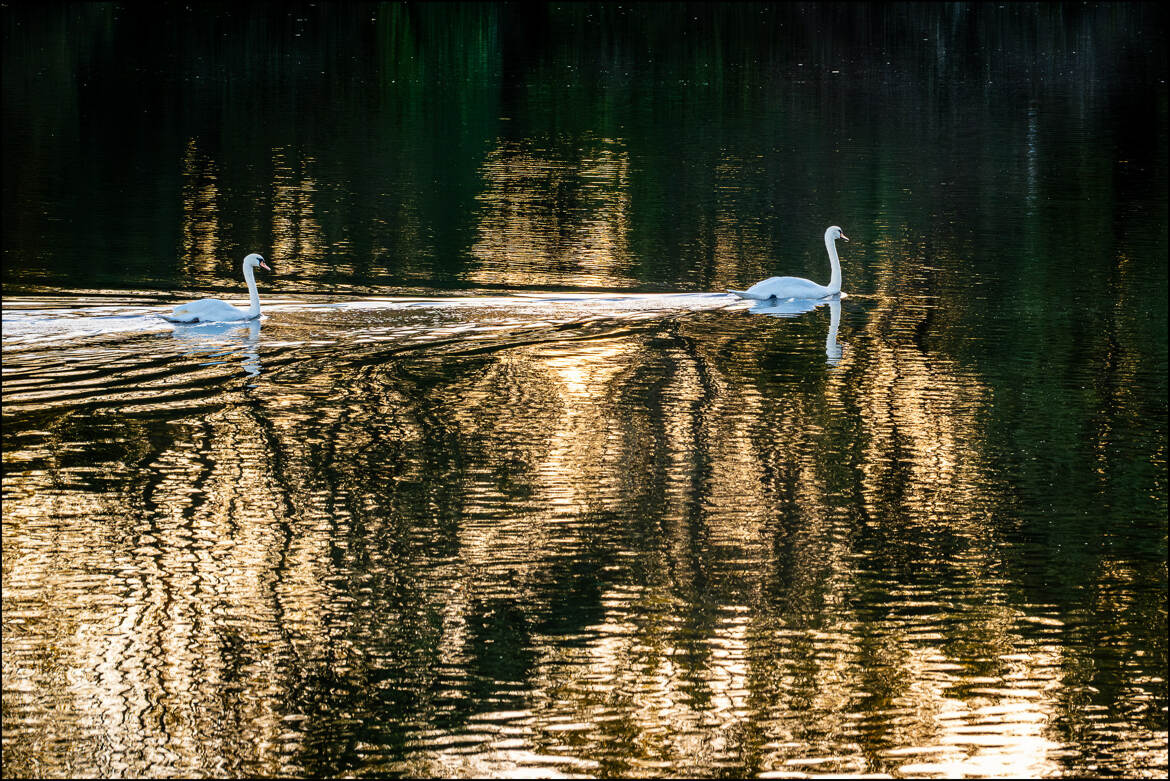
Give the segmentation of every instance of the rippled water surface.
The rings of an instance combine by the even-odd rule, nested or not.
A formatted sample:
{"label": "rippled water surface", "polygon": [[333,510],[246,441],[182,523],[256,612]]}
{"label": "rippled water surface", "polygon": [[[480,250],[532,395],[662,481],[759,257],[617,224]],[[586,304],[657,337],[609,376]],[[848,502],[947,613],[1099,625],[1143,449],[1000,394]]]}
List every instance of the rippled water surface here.
{"label": "rippled water surface", "polygon": [[[5,776],[897,776],[1164,776],[1167,769],[1167,183],[1165,41],[1142,36],[1155,6],[1056,7],[552,6],[526,17],[507,6],[353,6],[162,11],[97,5],[4,7],[3,589],[3,771]],[[752,304],[725,293],[776,273],[828,279],[821,233],[839,223],[846,296],[817,304]],[[261,251],[275,270],[258,274],[264,316],[248,323],[181,326],[161,319],[175,303],[210,294],[241,302],[240,257]]]}

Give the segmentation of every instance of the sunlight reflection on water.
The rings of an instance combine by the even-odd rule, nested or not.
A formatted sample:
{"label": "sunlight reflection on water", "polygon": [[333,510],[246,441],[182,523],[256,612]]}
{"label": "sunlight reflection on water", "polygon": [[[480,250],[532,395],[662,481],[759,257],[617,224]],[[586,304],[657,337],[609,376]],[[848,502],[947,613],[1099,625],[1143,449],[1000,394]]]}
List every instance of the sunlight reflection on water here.
{"label": "sunlight reflection on water", "polygon": [[[800,314],[712,295],[532,296],[270,303],[262,322],[155,329],[155,308],[5,306],[5,415],[13,421],[71,408],[73,425],[5,427],[6,680],[44,680],[29,655],[45,635],[68,631],[72,691],[122,730],[98,729],[73,709],[73,739],[107,745],[102,767],[195,772],[212,726],[236,707],[221,699],[225,686],[247,703],[247,728],[211,749],[249,772],[300,774],[319,727],[364,724],[352,761],[396,775],[657,773],[668,768],[743,770],[746,750],[755,773],[1054,774],[1079,750],[1051,730],[1061,716],[1068,654],[1086,654],[1052,606],[1023,604],[1014,594],[997,519],[1016,503],[983,450],[990,391],[971,372],[896,335],[913,332],[915,309],[874,300],[832,301]],[[33,689],[10,687],[10,730],[37,719]],[[322,685],[355,698],[351,718],[324,714],[313,694]],[[852,335],[844,357],[827,352],[840,328]],[[177,722],[154,713],[192,710],[203,715]]]}
{"label": "sunlight reflection on water", "polygon": [[[5,776],[903,777],[1112,775],[1166,776],[1166,164],[1163,45],[1146,5],[687,6],[564,4],[519,11],[506,4],[242,5],[226,15],[191,4],[4,6],[3,728]],[[750,303],[720,292],[780,273],[827,279],[822,231],[838,222],[849,233],[840,301]],[[173,304],[208,294],[239,302],[239,258],[254,250],[267,256],[260,321],[176,327],[160,318]]]}

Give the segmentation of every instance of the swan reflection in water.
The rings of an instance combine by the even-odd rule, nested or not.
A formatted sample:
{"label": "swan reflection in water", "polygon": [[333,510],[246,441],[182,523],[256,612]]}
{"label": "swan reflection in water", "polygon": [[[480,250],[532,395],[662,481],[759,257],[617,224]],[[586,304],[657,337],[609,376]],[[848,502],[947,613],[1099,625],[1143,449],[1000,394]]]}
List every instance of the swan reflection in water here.
{"label": "swan reflection in water", "polygon": [[258,345],[261,325],[258,317],[244,321],[210,322],[174,325],[172,335],[182,343],[184,354],[199,358],[212,358],[209,364],[226,362],[232,355],[242,355],[242,368],[250,375],[257,376],[262,372],[258,351]]}
{"label": "swan reflection in water", "polygon": [[837,340],[841,311],[841,296],[832,296],[824,299],[794,299],[782,301],[772,300],[760,300],[747,310],[751,314],[763,314],[778,317],[793,318],[827,304],[830,311],[830,323],[825,343],[826,363],[832,367],[838,366],[842,358],[844,345]]}

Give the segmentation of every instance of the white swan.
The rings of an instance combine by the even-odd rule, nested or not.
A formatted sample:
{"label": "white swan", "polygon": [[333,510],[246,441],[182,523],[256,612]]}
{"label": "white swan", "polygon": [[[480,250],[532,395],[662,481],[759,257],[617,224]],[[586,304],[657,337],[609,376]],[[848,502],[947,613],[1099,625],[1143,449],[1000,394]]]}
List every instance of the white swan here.
{"label": "white swan", "polygon": [[756,300],[818,299],[837,294],[841,291],[841,275],[840,264],[835,244],[836,239],[849,240],[838,226],[831,226],[825,232],[824,239],[831,266],[831,278],[827,287],[803,278],[791,277],[772,277],[757,283],[745,291],[727,290],[741,298]]}
{"label": "white swan", "polygon": [[252,319],[260,316],[260,304],[253,270],[258,266],[266,270],[272,271],[259,254],[253,253],[246,256],[243,261],[243,273],[248,287],[250,303],[248,310],[243,310],[216,298],[206,298],[174,307],[170,316],[162,315],[165,320],[175,323],[219,322]]}

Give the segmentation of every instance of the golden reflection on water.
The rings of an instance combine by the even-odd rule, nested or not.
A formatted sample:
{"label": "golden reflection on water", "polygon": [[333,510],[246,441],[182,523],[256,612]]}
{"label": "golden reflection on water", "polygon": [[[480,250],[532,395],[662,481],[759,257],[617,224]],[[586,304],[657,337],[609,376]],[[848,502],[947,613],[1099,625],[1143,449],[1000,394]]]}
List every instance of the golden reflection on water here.
{"label": "golden reflection on water", "polygon": [[612,482],[620,474],[613,464],[614,445],[611,441],[615,411],[609,402],[615,389],[615,377],[636,360],[642,346],[630,337],[542,350],[532,358],[544,369],[544,376],[555,391],[561,411],[551,429],[546,452],[533,473],[544,502],[554,514],[583,514],[600,507],[605,508],[620,496],[620,487]]}
{"label": "golden reflection on water", "polygon": [[182,212],[180,265],[185,275],[191,278],[216,275],[219,260],[219,244],[222,231],[219,218],[217,167],[213,160],[200,151],[194,139],[189,139],[181,164],[182,172]]}
{"label": "golden reflection on water", "polygon": [[[737,311],[691,312],[593,332],[586,321],[517,342],[451,342],[378,354],[379,344],[266,358],[264,372],[214,384],[203,366],[160,378],[157,388],[203,386],[201,395],[91,408],[5,394],[43,419],[4,453],[5,760],[48,775],[65,768],[102,774],[307,774],[338,767],[419,775],[560,773],[589,775],[886,773],[905,776],[1059,775],[1091,753],[1060,731],[1073,699],[1094,697],[1090,676],[1069,676],[1096,663],[1061,608],[1029,602],[1012,570],[1002,524],[1014,498],[986,456],[992,389],[978,374],[921,341],[930,306],[900,291],[877,243],[877,296],[838,315],[849,347],[837,366],[824,366],[822,309],[786,320]],[[1125,587],[1140,577],[1125,561],[1105,559],[1090,580],[1103,614],[1142,610]],[[277,311],[254,341],[292,339],[300,324]],[[1136,729],[1131,746],[1146,768],[1164,765],[1164,754]],[[1148,679],[1120,697],[1131,708],[1157,708]],[[207,358],[197,351],[164,356],[171,369]],[[424,313],[378,312],[390,330]],[[114,399],[98,374],[87,379],[96,395]]]}
{"label": "golden reflection on water", "polygon": [[755,215],[745,214],[740,201],[744,190],[744,182],[754,175],[758,175],[761,159],[747,160],[739,156],[724,153],[714,170],[716,202],[713,257],[715,267],[713,277],[718,288],[735,287],[750,283],[745,280],[760,280],[786,272],[776,270],[781,259],[790,264],[794,253],[790,247],[779,253],[764,229],[764,224]]}
{"label": "golden reflection on water", "polygon": [[[965,524],[972,539],[982,537],[991,510],[981,505],[996,494],[981,464],[980,444],[987,439],[980,426],[990,402],[990,391],[977,377],[945,356],[927,353],[913,338],[929,318],[945,317],[926,302],[911,298],[898,277],[902,265],[890,261],[905,249],[883,232],[874,242],[875,284],[879,306],[866,325],[872,340],[864,382],[857,394],[866,431],[866,453],[862,461],[868,512],[876,518],[892,484],[898,487],[897,495],[910,523],[927,526],[943,522]],[[888,332],[907,335],[896,341],[880,337]],[[833,382],[839,384],[845,381],[835,376]]]}
{"label": "golden reflection on water", "polygon": [[[259,248],[249,248],[264,252],[273,260],[280,260],[279,273],[293,276],[319,264],[326,254],[327,245],[316,211],[318,184],[309,173],[316,161],[310,156],[294,164],[285,149],[273,149],[272,208],[272,227],[273,245],[270,251]],[[181,233],[183,238],[180,262],[184,274],[193,279],[218,277],[226,261],[236,273],[238,259],[224,257],[220,241],[225,229],[220,216],[222,195],[217,187],[217,166],[214,160],[201,151],[193,138],[188,143],[182,163],[183,180]],[[343,260],[350,255],[338,244],[340,260],[334,258],[331,271],[353,271]]]}
{"label": "golden reflection on water", "polygon": [[[276,557],[282,547],[282,531],[274,521],[283,511],[281,498],[274,492],[271,460],[256,416],[244,407],[228,407],[188,433],[191,437],[158,454],[149,467],[162,478],[144,492],[145,511],[123,576],[144,603],[128,629],[126,659],[137,661],[143,669],[124,668],[125,677],[138,679],[131,687],[116,678],[108,682],[115,691],[124,688],[143,694],[153,713],[139,717],[141,744],[159,747],[160,755],[143,757],[150,766],[196,772],[206,756],[238,755],[243,740],[251,744],[249,763],[272,772],[282,723],[276,709],[280,700],[267,695],[250,699],[242,709],[228,713],[214,693],[241,687],[271,694],[281,683],[272,652],[282,648],[280,637],[298,624],[295,611],[285,617],[273,599],[273,576],[282,569]],[[219,663],[231,642],[246,650],[237,669],[227,670]],[[217,730],[215,723],[238,723],[239,730]],[[312,591],[299,591],[299,601],[311,599]]]}
{"label": "golden reflection on water", "polygon": [[[278,273],[294,275],[321,261],[326,253],[326,242],[318,219],[315,213],[318,184],[309,172],[316,161],[308,156],[295,165],[289,160],[287,149],[274,149],[273,154],[273,240],[272,257],[280,262]],[[336,270],[345,271],[345,260],[350,253],[342,252],[330,262],[344,264]]]}
{"label": "golden reflection on water", "polygon": [[[921,247],[922,224],[973,205],[971,223],[1003,219],[1001,208],[949,196],[954,182],[898,181],[922,156],[880,125],[872,172],[861,168],[866,139],[807,120],[798,91],[779,113],[740,114],[759,99],[721,91],[682,112],[643,81],[613,81],[620,94],[646,98],[635,112],[613,114],[621,133],[495,136],[515,79],[571,60],[496,63],[496,40],[439,35],[435,16],[379,12],[377,35],[410,54],[379,76],[379,100],[397,104],[395,116],[316,124],[312,135],[339,133],[315,157],[251,134],[219,159],[190,137],[181,156],[180,271],[198,285],[239,271],[224,242],[250,231],[231,203],[243,181],[270,231],[282,286],[342,274],[362,282],[366,251],[400,282],[462,281],[474,287],[622,289],[644,284],[736,286],[782,272],[810,253],[812,278],[826,272],[815,237],[772,242],[773,229],[809,220],[770,212],[804,197],[756,201],[772,180],[764,160],[796,157],[779,186],[880,212],[844,254],[845,290],[862,293],[830,314],[849,348],[837,355],[823,308],[786,321],[733,310],[541,320],[527,309],[486,324],[439,305],[325,317],[277,308],[245,332],[142,331],[122,339],[92,328],[61,349],[4,342],[3,657],[5,776],[629,775],[1164,776],[1166,770],[1165,527],[1136,511],[1165,505],[1165,389],[1146,375],[1164,375],[1164,321],[1144,311],[1149,265],[1119,246],[1095,299],[1055,284],[1051,295],[1113,312],[1083,319],[1018,295],[1018,321],[978,297],[997,285],[972,279],[980,265],[1040,276],[1021,288],[1047,291],[1044,275],[1064,273],[1046,239],[1046,196],[1065,187],[1049,170],[1066,146],[1034,103],[1021,120],[1022,154],[959,161],[984,186],[1022,161],[1023,234],[1037,257],[1018,264],[962,256],[942,228],[943,249]],[[40,158],[59,149],[37,132],[23,242],[46,263],[98,237],[110,209],[76,222],[77,243],[62,242],[50,222],[72,215],[59,196],[73,180]],[[1146,162],[1088,156],[1078,167],[1111,197],[1106,209],[1087,180],[1076,214],[1104,232],[1133,233],[1147,201],[1119,182]],[[1076,459],[1021,470],[1077,438],[1085,440],[1099,506],[1056,510]],[[969,345],[1033,328],[1036,356],[1020,362]],[[1063,375],[1037,387],[1091,402],[1011,404],[1030,374]],[[444,76],[426,50],[469,56],[489,84]],[[272,174],[225,175],[228,165],[269,149]],[[1022,424],[1065,430],[1066,440],[1017,438],[1001,429]],[[295,81],[282,80],[270,107],[306,105]],[[389,130],[401,148],[361,157]],[[551,104],[530,90],[523,110],[542,116]],[[444,148],[447,122],[460,126],[459,150]],[[1117,138],[1117,150],[1140,153],[1141,138]],[[639,111],[667,124],[648,136]],[[1085,417],[1061,428],[1049,417],[1069,412]],[[947,112],[924,113],[931,137]],[[687,167],[676,205],[670,177]],[[956,160],[936,159],[921,170],[941,172]]]}
{"label": "golden reflection on water", "polygon": [[479,203],[477,237],[469,252],[479,262],[467,279],[481,285],[514,287],[541,286],[610,289],[630,286],[629,229],[629,156],[621,139],[602,138],[580,149],[581,158],[570,160],[529,143],[501,140],[488,154],[482,166],[483,188],[476,198]]}

